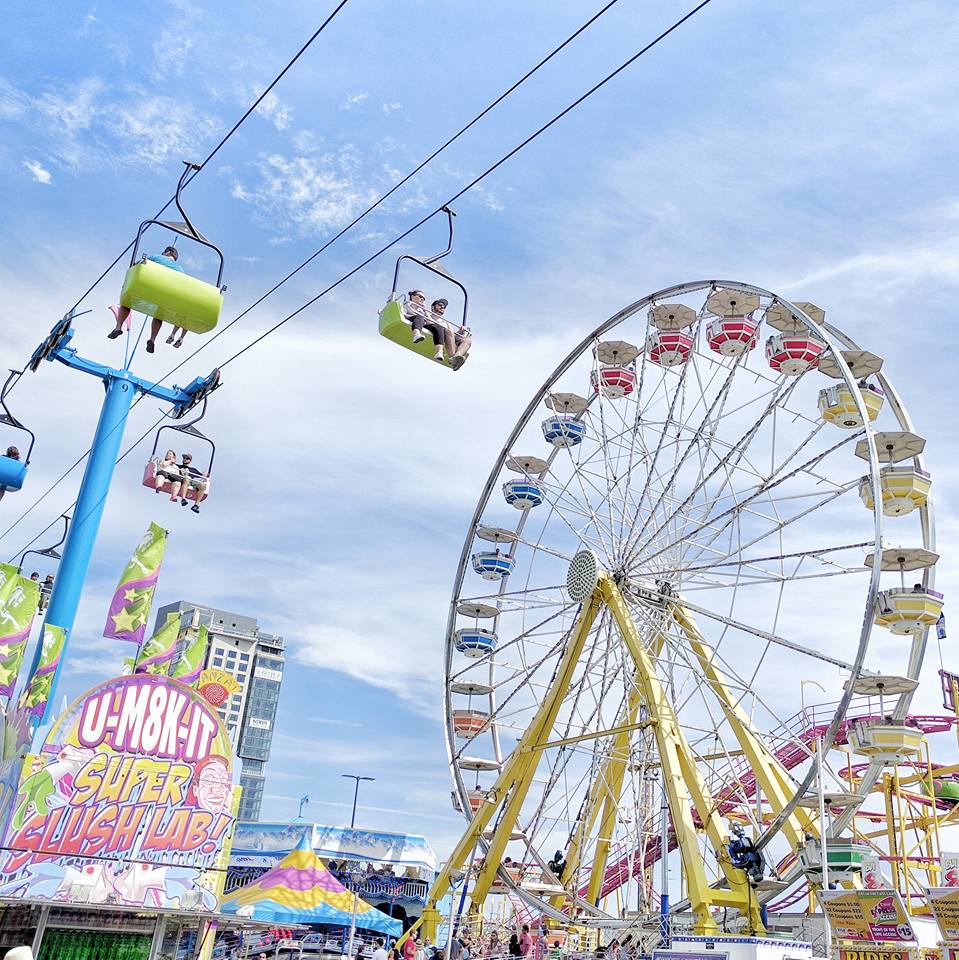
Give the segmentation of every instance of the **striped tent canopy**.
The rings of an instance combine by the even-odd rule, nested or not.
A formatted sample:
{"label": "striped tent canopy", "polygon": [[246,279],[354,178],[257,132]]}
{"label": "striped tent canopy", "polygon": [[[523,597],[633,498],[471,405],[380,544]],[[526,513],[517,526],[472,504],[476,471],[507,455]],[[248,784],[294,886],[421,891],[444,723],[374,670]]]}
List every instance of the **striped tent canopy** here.
{"label": "striped tent canopy", "polygon": [[226,914],[236,914],[260,921],[281,924],[332,924],[349,926],[355,902],[357,928],[375,931],[395,937],[402,933],[402,924],[368,904],[343,887],[314,852],[306,834],[296,847],[278,864],[253,882],[235,890],[222,902],[221,911]]}

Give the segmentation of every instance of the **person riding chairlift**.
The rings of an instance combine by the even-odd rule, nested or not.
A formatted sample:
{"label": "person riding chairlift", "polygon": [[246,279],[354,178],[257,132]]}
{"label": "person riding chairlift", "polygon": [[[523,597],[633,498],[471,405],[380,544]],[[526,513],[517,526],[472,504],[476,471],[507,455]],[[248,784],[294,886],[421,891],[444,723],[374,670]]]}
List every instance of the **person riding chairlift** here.
{"label": "person riding chairlift", "polygon": [[440,320],[445,336],[445,344],[450,366],[457,371],[466,361],[466,357],[471,345],[471,339],[470,330],[465,326],[461,325],[458,330],[454,333],[445,322],[445,312],[449,301],[442,297],[431,304],[431,313]]}
{"label": "person riding chairlift", "polygon": [[[7,449],[5,455],[8,459],[19,461],[21,460],[21,455],[19,449],[15,446],[10,445]],[[6,487],[0,486],[0,499],[2,499],[6,491]]]}
{"label": "person riding chairlift", "polygon": [[171,484],[171,493],[170,500],[175,502],[177,498],[176,492],[183,477],[177,464],[175,451],[167,450],[162,460],[158,462],[154,480],[155,488],[157,493],[162,493],[162,488],[168,480]]}
{"label": "person riding chairlift", "polygon": [[171,499],[175,499],[177,493],[179,493],[181,505],[186,506],[188,502],[186,495],[191,488],[196,491],[196,501],[191,508],[192,513],[200,513],[199,502],[203,497],[209,484],[207,475],[192,466],[192,455],[184,452],[182,456],[182,463],[176,464],[181,476],[180,482],[171,484]]}
{"label": "person riding chairlift", "polygon": [[[122,335],[124,328],[130,330],[130,322],[131,308],[122,305],[109,307],[116,320],[115,328],[106,335],[110,339],[114,339]],[[173,245],[165,247],[161,255],[148,255],[145,259],[155,262],[163,266],[181,273],[185,272],[178,262],[178,251]],[[160,331],[163,321],[157,318],[152,318],[150,336],[145,347],[148,353],[154,353],[156,338]],[[186,332],[181,328],[174,326],[172,335],[165,342],[173,344],[173,339],[179,329],[179,338],[174,344],[175,348],[181,346]]]}

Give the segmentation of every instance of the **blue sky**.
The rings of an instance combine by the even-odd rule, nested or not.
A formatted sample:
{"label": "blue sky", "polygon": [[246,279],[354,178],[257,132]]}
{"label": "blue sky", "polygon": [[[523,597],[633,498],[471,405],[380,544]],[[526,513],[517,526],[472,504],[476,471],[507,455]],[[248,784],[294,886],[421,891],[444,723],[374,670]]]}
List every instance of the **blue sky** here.
{"label": "blue sky", "polygon": [[[75,694],[118,665],[125,651],[99,637],[107,599],[128,552],[152,518],[173,531],[158,601],[185,599],[240,610],[288,638],[290,659],[263,816],[290,817],[305,792],[317,819],[336,823],[348,812],[350,789],[340,772],[375,774],[360,820],[427,834],[442,854],[456,836],[441,725],[442,645],[449,588],[469,518],[492,461],[528,398],[575,341],[625,304],[669,284],[706,276],[738,278],[824,307],[838,324],[884,357],[927,443],[936,485],[941,585],[954,585],[956,427],[949,389],[955,370],[959,203],[956,187],[957,12],[946,2],[771,5],[746,0],[717,1],[457,204],[459,241],[449,266],[470,288],[476,347],[468,368],[454,378],[376,337],[376,313],[389,291],[392,263],[388,254],[230,367],[206,421],[219,446],[215,493],[199,518],[168,506],[138,485],[147,446],[119,466],[62,690]],[[194,5],[180,0],[144,8],[113,3],[19,6],[9,12],[0,47],[0,158],[5,186],[0,347],[5,364],[18,367],[53,323],[171,193],[182,160],[203,156],[333,7],[289,1],[279,10],[246,3]],[[601,4],[505,3],[352,1],[188,191],[188,210],[227,253],[227,318],[239,312],[568,35]],[[686,11],[682,4],[620,1],[578,41],[366,221],[191,363],[182,380],[208,370],[433,208]],[[87,447],[100,397],[94,382],[47,364],[18,387],[13,406],[39,433],[28,489],[0,503],[3,530]],[[103,339],[122,274],[119,267],[87,300],[76,343],[85,354],[115,363],[122,348]],[[6,559],[74,499],[79,476],[75,472],[1,542]],[[411,238],[411,250],[428,253],[443,247],[442,225],[436,221]],[[159,376],[182,357],[163,346],[136,369]],[[156,404],[143,403],[130,419],[129,442],[156,418]],[[188,254],[185,264],[201,271],[207,262]]]}

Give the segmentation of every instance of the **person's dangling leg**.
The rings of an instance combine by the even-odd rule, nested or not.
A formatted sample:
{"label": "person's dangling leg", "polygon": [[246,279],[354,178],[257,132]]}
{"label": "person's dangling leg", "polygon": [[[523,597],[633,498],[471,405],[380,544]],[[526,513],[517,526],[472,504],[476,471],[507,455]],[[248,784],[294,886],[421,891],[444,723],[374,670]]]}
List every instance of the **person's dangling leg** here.
{"label": "person's dangling leg", "polygon": [[415,344],[421,342],[425,337],[423,330],[426,322],[425,317],[417,314],[411,318],[412,338],[412,342]]}
{"label": "person's dangling leg", "polygon": [[107,338],[114,339],[118,337],[122,334],[124,327],[129,330],[130,326],[130,320],[131,308],[123,306],[110,306],[110,310],[113,314],[116,322],[113,330],[108,333]]}
{"label": "person's dangling leg", "polygon": [[155,350],[155,344],[156,338],[160,331],[163,321],[157,318],[153,318],[151,322],[151,328],[150,337],[147,342],[146,347],[146,351],[152,354]]}

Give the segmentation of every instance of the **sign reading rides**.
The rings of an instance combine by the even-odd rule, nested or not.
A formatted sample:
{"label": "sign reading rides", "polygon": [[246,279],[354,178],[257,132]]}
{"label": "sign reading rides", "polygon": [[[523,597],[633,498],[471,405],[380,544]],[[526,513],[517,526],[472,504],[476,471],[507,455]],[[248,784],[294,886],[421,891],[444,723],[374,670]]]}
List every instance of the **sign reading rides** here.
{"label": "sign reading rides", "polygon": [[4,836],[5,855],[0,862],[0,896],[121,904],[214,911],[222,885],[240,790],[232,785],[233,754],[228,736],[214,708],[192,689],[167,677],[139,674],[107,680],[73,702],[50,730],[40,754],[27,756]]}

